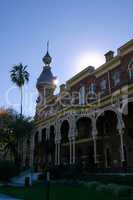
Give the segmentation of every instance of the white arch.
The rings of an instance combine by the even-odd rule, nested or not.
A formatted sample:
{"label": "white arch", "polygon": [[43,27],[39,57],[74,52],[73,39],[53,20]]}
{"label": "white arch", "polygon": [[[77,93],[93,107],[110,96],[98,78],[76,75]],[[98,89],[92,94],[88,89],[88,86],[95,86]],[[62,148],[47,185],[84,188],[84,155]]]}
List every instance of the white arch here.
{"label": "white arch", "polygon": [[117,118],[117,128],[118,130],[121,129],[125,128],[125,126],[124,122],[122,118],[122,113],[120,113],[116,107],[115,107],[110,106],[106,107],[102,109],[101,109],[96,118],[96,123],[98,119],[104,112],[109,111],[111,111],[115,113]]}
{"label": "white arch", "polygon": [[77,123],[77,121],[81,118],[85,118],[83,117],[88,118],[91,120],[92,123],[93,119],[92,115],[84,114],[80,114],[75,117],[76,118],[75,123]]}
{"label": "white arch", "polygon": [[128,99],[125,99],[125,101],[123,101],[123,104],[121,109],[121,113],[125,115],[129,113],[127,113],[128,111],[128,104],[132,102],[133,102],[133,97],[132,97]]}
{"label": "white arch", "polygon": [[102,109],[101,108],[98,114],[97,113],[96,122],[98,118],[98,117],[102,115],[103,113],[107,111],[111,111],[115,113],[117,117],[118,120],[118,112],[119,112],[116,107],[110,106],[108,107],[106,107]]}

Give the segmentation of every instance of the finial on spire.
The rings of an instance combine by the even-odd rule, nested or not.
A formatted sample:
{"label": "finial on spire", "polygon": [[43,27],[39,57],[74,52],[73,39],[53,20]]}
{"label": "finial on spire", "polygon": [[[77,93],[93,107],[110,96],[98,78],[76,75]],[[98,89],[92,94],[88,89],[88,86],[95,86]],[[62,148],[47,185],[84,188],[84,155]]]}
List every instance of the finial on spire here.
{"label": "finial on spire", "polygon": [[47,42],[47,52],[49,52],[49,39]]}
{"label": "finial on spire", "polygon": [[52,60],[51,56],[49,54],[49,39],[47,42],[47,50],[46,54],[43,58],[43,61],[46,66],[49,66]]}

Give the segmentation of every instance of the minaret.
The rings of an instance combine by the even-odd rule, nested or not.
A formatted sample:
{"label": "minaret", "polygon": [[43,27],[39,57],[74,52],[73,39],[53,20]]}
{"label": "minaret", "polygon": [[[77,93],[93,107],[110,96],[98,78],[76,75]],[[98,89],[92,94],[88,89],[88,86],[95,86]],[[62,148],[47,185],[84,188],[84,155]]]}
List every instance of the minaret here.
{"label": "minaret", "polygon": [[37,81],[36,87],[37,87],[39,93],[39,97],[38,102],[42,101],[41,102],[43,103],[47,101],[48,97],[52,97],[56,88],[56,85],[54,83],[56,79],[55,75],[54,77],[51,71],[51,67],[50,65],[52,61],[52,59],[49,53],[49,42],[47,42],[47,50],[46,54],[43,58],[42,60],[43,60],[44,65],[43,70],[39,77]]}

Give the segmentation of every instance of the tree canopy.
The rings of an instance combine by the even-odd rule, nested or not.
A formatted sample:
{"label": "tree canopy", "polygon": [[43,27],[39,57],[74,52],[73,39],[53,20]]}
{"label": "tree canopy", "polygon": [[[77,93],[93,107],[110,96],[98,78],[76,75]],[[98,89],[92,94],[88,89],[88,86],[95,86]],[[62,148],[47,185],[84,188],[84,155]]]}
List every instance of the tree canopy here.
{"label": "tree canopy", "polygon": [[23,141],[25,137],[28,138],[29,138],[31,133],[34,126],[34,122],[31,117],[20,116],[16,111],[12,109],[8,109],[0,108],[0,143],[3,144],[3,145],[5,149],[5,153],[4,156],[10,150],[14,156],[14,157],[17,161],[18,157],[18,143],[19,141]]}

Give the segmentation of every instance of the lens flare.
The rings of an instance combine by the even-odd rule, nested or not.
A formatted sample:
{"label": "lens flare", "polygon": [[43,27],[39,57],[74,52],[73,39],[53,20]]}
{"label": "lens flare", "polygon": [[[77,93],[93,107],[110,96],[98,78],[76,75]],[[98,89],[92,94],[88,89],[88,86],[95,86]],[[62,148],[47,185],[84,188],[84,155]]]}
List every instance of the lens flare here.
{"label": "lens flare", "polygon": [[98,67],[104,63],[104,59],[103,55],[99,54],[101,53],[97,53],[93,52],[95,53],[91,53],[87,52],[89,53],[85,53],[79,56],[76,63],[76,72],[78,72],[89,66],[94,66],[96,68]]}
{"label": "lens flare", "polygon": [[59,81],[58,79],[55,79],[54,78],[53,83],[55,86],[58,85]]}

